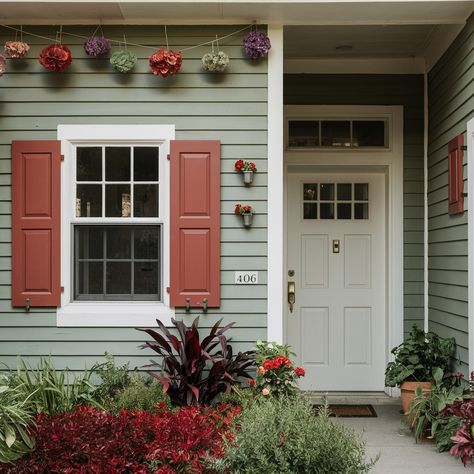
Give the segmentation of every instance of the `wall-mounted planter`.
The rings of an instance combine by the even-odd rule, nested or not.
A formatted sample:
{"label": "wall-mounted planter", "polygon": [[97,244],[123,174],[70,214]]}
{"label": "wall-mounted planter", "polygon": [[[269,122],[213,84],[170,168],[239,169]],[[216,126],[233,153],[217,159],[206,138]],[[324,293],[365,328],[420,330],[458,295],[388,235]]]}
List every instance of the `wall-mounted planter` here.
{"label": "wall-mounted planter", "polygon": [[252,171],[243,171],[243,180],[246,185],[251,184],[253,181],[253,176],[254,172]]}
{"label": "wall-mounted planter", "polygon": [[234,165],[236,171],[241,172],[243,176],[243,182],[247,185],[251,184],[253,181],[253,175],[257,170],[255,163],[247,161],[241,160],[237,160]]}
{"label": "wall-mounted planter", "polygon": [[253,214],[249,213],[251,214],[242,214],[243,219],[243,223],[244,227],[248,227],[247,228],[252,226]]}
{"label": "wall-mounted planter", "polygon": [[243,225],[247,228],[251,227],[252,223],[254,210],[253,210],[252,206],[248,205],[244,205],[239,203],[236,203],[234,213],[237,215],[242,217]]}

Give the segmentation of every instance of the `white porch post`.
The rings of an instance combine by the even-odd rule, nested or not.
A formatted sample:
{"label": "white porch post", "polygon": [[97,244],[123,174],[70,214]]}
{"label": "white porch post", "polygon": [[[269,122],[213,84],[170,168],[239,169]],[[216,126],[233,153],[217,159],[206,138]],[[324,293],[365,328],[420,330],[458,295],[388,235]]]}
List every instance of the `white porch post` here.
{"label": "white porch post", "polygon": [[267,27],[272,46],[268,59],[268,198],[268,266],[267,295],[268,299],[267,308],[267,340],[282,343],[284,335],[283,326],[283,303],[284,299],[283,284],[284,253],[283,242],[283,201],[283,81],[283,24],[274,24]]}

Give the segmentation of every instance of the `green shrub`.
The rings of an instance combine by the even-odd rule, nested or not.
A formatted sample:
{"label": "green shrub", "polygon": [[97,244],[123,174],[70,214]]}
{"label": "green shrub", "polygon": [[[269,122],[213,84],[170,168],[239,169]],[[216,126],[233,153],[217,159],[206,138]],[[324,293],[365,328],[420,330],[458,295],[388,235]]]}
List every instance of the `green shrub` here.
{"label": "green shrub", "polygon": [[368,472],[376,461],[365,462],[365,444],[356,433],[336,422],[330,421],[326,406],[317,413],[309,402],[302,397],[265,399],[247,406],[238,417],[235,444],[228,444],[225,457],[221,460],[213,460],[211,466],[219,472],[231,472],[235,474],[262,474],[271,473],[286,474],[337,473],[352,474]]}
{"label": "green shrub", "polygon": [[3,374],[0,378],[0,463],[12,463],[30,451],[34,446],[34,438],[28,433],[28,426],[33,422],[34,418],[35,410],[30,398],[25,397],[23,392],[20,386],[10,387],[11,380]]}
{"label": "green shrub", "polygon": [[154,411],[154,407],[158,404],[162,402],[169,406],[170,404],[170,399],[163,391],[163,386],[159,381],[151,379],[147,379],[135,376],[133,376],[129,385],[119,392],[116,398],[113,402],[113,407],[112,411],[119,411],[123,409],[132,411],[136,408],[142,411]]}
{"label": "green shrub", "polygon": [[92,372],[100,377],[100,384],[96,387],[95,398],[99,403],[106,405],[112,404],[120,392],[130,385],[133,373],[137,371],[137,368],[131,369],[129,367],[129,362],[118,368],[115,364],[115,360],[113,355],[105,353],[106,362],[94,365],[91,369]]}
{"label": "green shrub", "polygon": [[88,404],[99,408],[103,408],[97,401],[94,393],[96,389],[91,380],[92,372],[86,371],[80,376],[71,376],[69,369],[56,370],[50,357],[40,359],[35,369],[19,357],[16,374],[10,377],[10,386],[20,391],[24,399],[28,398],[34,406],[36,413],[44,412],[49,415],[69,411],[79,404]]}

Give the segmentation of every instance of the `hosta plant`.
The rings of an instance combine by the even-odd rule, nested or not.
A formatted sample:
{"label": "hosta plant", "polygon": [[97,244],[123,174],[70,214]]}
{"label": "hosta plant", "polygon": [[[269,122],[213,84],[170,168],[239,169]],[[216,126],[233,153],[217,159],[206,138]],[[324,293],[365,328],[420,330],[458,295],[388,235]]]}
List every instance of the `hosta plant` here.
{"label": "hosta plant", "polygon": [[34,407],[31,402],[31,398],[25,397],[19,387],[9,387],[9,379],[5,376],[0,376],[0,463],[12,463],[33,449],[35,443],[34,438],[29,431],[29,427],[34,420]]}
{"label": "hosta plant", "polygon": [[179,406],[203,404],[208,405],[221,393],[229,393],[233,385],[239,384],[242,378],[251,378],[247,371],[254,365],[253,352],[240,352],[234,355],[231,347],[224,333],[233,326],[234,322],[220,328],[222,319],[215,323],[208,334],[201,339],[198,327],[199,317],[197,317],[189,327],[183,322],[172,319],[172,323],[177,331],[177,335],[173,334],[161,321],[157,320],[161,333],[151,329],[138,329],[150,335],[154,340],[145,342],[141,347],[151,349],[161,356],[162,360],[158,362],[153,361],[148,367],[156,367],[160,369],[160,373],[148,372],[163,384],[164,390],[169,396],[173,404]]}

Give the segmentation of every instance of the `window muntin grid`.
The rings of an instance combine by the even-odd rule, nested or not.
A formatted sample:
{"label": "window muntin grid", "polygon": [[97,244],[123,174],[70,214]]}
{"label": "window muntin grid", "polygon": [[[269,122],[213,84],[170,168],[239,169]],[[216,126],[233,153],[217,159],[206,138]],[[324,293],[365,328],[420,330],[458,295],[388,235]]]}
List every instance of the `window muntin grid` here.
{"label": "window muntin grid", "polygon": [[365,220],[369,218],[369,183],[330,183],[326,182],[316,183],[312,182],[310,183],[303,183],[302,189],[303,205],[303,220]]}

